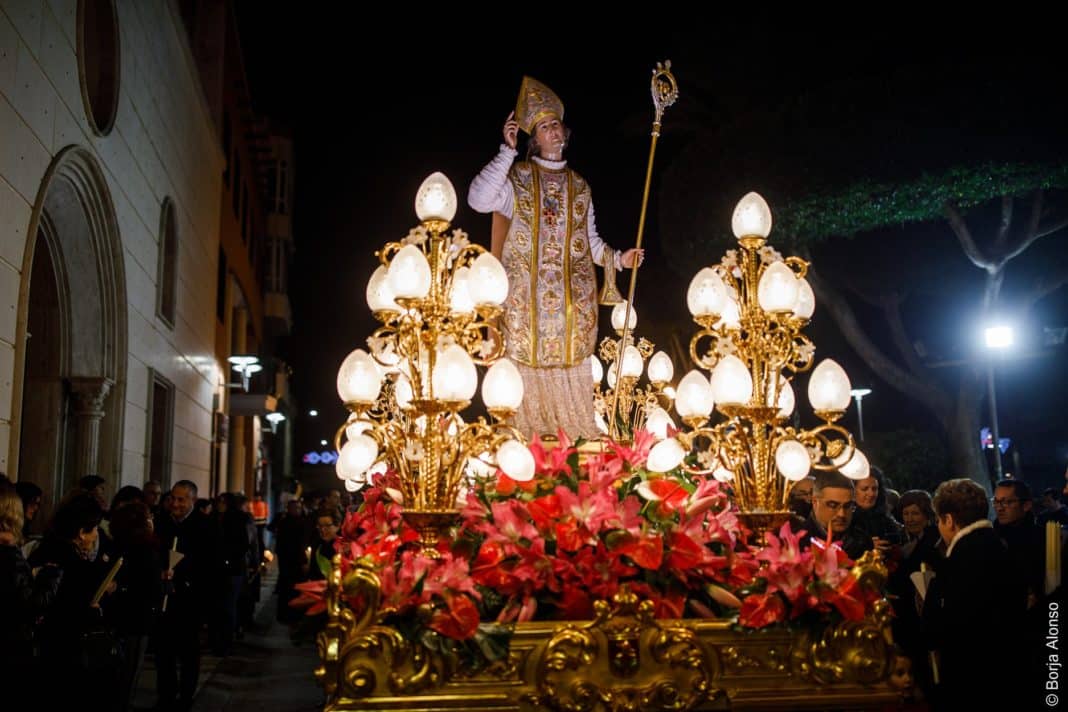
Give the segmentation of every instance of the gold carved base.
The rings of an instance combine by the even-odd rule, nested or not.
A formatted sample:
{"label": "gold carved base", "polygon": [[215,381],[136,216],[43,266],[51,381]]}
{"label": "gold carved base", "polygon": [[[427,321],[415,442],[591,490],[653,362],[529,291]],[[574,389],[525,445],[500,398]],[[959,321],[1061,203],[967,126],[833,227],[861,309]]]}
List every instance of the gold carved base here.
{"label": "gold carved base", "polygon": [[[881,599],[866,619],[798,629],[739,630],[724,620],[655,620],[651,604],[623,590],[610,602],[598,601],[593,621],[523,623],[515,625],[507,657],[476,673],[464,670],[416,642],[407,640],[394,628],[378,624],[371,612],[358,619],[340,603],[338,594],[367,596],[370,602],[377,604],[377,581],[373,573],[355,569],[342,584],[335,570],[328,600],[329,623],[318,639],[321,664],[315,673],[328,695],[326,710],[564,710],[568,711],[869,709],[895,703],[901,698],[885,684],[890,666],[889,604]],[[885,577],[885,567],[861,574],[865,584]]]}
{"label": "gold carved base", "polygon": [[783,524],[791,519],[791,511],[777,511],[775,512],[742,512],[738,514],[738,518],[752,534],[754,544],[762,545],[768,532],[777,534]]}

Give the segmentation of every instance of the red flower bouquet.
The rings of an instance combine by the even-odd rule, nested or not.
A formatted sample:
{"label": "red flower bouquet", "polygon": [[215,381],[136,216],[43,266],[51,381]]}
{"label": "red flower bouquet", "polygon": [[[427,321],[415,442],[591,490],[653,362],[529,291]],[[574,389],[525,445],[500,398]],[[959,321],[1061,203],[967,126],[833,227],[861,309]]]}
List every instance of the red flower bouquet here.
{"label": "red flower bouquet", "polygon": [[[530,447],[536,463],[534,479],[519,483],[502,473],[471,483],[457,536],[439,544],[437,558],[422,552],[416,532],[404,522],[395,474],[378,475],[365,491],[362,507],[347,517],[338,541],[343,577],[357,562],[375,571],[381,583],[380,615],[430,647],[493,660],[506,650],[507,623],[548,619],[589,620],[596,599],[609,599],[623,586],[653,603],[657,616],[667,618],[700,617],[735,618],[741,627],[754,628],[837,614],[849,619],[862,618],[878,595],[861,590],[850,570],[852,563],[839,547],[818,542],[803,550],[799,543],[801,534],[784,525],[777,536],[769,533],[764,548],[749,547],[726,487],[713,479],[690,475],[680,469],[662,476],[643,468],[654,438],[640,431],[630,447],[609,442],[605,452],[580,459],[577,448],[561,433],[559,446],[547,451],[538,442]],[[301,584],[302,595],[295,604],[321,609],[323,582]],[[364,602],[350,599],[349,604],[358,610]]]}

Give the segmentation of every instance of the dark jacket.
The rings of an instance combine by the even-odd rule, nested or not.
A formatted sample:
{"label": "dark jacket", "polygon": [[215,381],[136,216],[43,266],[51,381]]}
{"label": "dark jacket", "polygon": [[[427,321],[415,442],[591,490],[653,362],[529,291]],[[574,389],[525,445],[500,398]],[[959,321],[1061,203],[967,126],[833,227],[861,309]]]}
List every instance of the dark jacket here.
{"label": "dark jacket", "polygon": [[877,503],[874,507],[867,509],[858,508],[854,513],[850,527],[854,532],[855,537],[868,542],[868,549],[872,548],[871,539],[877,537],[896,545],[901,545],[904,534],[903,526],[891,516]]}
{"label": "dark jacket", "polygon": [[160,609],[164,588],[162,578],[163,567],[157,547],[146,541],[119,547],[116,553],[123,557],[123,564],[116,579],[117,589],[111,597],[108,608],[110,618],[119,632],[124,635],[146,635],[151,632]]}
{"label": "dark jacket", "polygon": [[1047,522],[1052,521],[1056,522],[1063,527],[1068,525],[1068,507],[1062,506],[1055,510],[1047,510],[1041,513],[1038,517],[1038,522],[1040,526],[1044,526]]}
{"label": "dark jacket", "polygon": [[[833,537],[833,541],[839,544],[848,556],[855,560],[868,549],[872,548],[869,539],[866,548],[864,540],[858,538],[851,526],[840,536]],[[813,538],[823,541],[827,540],[827,532],[814,518],[812,513],[798,525],[792,520],[791,525],[795,532],[803,528],[806,533],[800,540],[800,546],[805,547],[809,546]]]}
{"label": "dark jacket", "polygon": [[212,596],[216,595],[222,575],[224,557],[221,544],[221,534],[215,520],[195,510],[179,523],[168,514],[157,519],[155,531],[160,543],[161,565],[167,567],[169,554],[177,537],[177,550],[185,556],[174,569],[174,575],[167,598],[167,612],[198,617],[204,612],[209,610]]}
{"label": "dark jacket", "polygon": [[61,573],[59,567],[45,566],[34,576],[19,547],[15,546],[0,545],[0,666],[11,672],[11,665],[25,665],[33,655],[33,631],[38,619],[42,617],[54,600],[60,583]]}
{"label": "dark jacket", "polygon": [[1034,516],[1029,512],[1024,518],[1008,525],[1002,525],[996,521],[993,524],[994,531],[999,535],[1006,545],[1017,576],[1026,582],[1029,592],[1040,598],[1044,595],[1045,575],[1045,532],[1035,521]]}
{"label": "dark jacket", "polygon": [[301,568],[306,561],[305,556],[305,548],[312,542],[311,525],[314,520],[306,516],[294,516],[284,513],[275,518],[269,528],[276,534],[276,552],[278,560],[279,578],[285,580],[298,579],[301,575]]}
{"label": "dark jacket", "polygon": [[991,705],[991,689],[1003,686],[978,684],[992,657],[998,660],[998,679],[1018,681],[1024,677],[1019,665],[1023,650],[1024,616],[1026,605],[1026,592],[1023,583],[1014,574],[1014,567],[1007,549],[995,531],[988,526],[973,530],[958,539],[933,580],[924,603],[922,618],[929,649],[938,650],[941,682],[940,698],[957,709],[985,709]]}
{"label": "dark jacket", "polygon": [[[42,543],[31,555],[29,565],[34,568],[54,563],[62,572],[62,578],[53,602],[46,612],[38,632],[43,655],[58,660],[66,660],[77,653],[81,632],[101,626],[101,611],[90,607],[93,597],[112,565],[111,557],[102,551],[93,562],[85,558],[80,554],[72,542],[46,535]],[[111,604],[110,600],[106,598],[101,603],[102,610]]]}
{"label": "dark jacket", "polygon": [[223,564],[227,573],[232,576],[246,575],[258,562],[259,558],[257,532],[251,514],[238,510],[227,510],[221,519],[224,560]]}
{"label": "dark jacket", "polygon": [[917,603],[917,591],[911,575],[920,570],[925,563],[930,571],[937,572],[940,568],[944,557],[939,546],[941,540],[937,527],[928,526],[919,538],[907,543],[902,548],[902,557],[896,569],[890,573],[887,586],[895,614],[893,625],[894,640],[916,661],[925,664],[926,648]]}

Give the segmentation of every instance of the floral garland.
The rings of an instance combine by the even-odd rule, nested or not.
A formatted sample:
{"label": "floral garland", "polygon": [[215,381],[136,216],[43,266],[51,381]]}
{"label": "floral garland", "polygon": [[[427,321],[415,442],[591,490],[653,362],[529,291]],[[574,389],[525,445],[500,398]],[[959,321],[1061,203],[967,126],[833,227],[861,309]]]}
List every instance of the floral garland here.
{"label": "floral garland", "polygon": [[[837,545],[813,540],[810,546],[802,546],[803,531],[793,531],[788,523],[761,548],[750,547],[725,484],[678,470],[661,476],[643,468],[654,438],[640,431],[630,446],[608,442],[605,452],[580,459],[576,446],[561,433],[558,446],[547,451],[537,441],[530,448],[537,464],[534,478],[522,483],[501,473],[474,482],[468,491],[457,536],[439,543],[437,559],[422,552],[416,532],[403,521],[401,495],[393,472],[376,476],[359,509],[346,517],[337,545],[343,576],[358,563],[375,571],[381,583],[380,617],[432,648],[497,659],[506,648],[508,623],[535,620],[582,620],[592,618],[594,600],[609,599],[623,586],[653,603],[656,616],[663,618],[701,617],[734,620],[743,629],[840,617],[854,621],[863,618],[880,594],[861,588],[851,571],[852,562]],[[309,615],[324,611],[325,581],[298,584],[301,594],[292,605],[309,606]],[[351,599],[346,603],[358,610],[363,602]]]}

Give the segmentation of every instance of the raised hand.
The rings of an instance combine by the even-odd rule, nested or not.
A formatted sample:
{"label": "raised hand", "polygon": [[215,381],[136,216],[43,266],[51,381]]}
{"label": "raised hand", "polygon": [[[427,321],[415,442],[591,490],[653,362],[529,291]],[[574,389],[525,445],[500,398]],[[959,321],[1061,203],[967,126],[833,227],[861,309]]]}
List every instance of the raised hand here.
{"label": "raised hand", "polygon": [[503,128],[503,136],[505,144],[515,150],[517,143],[517,139],[519,128],[518,122],[514,119],[515,111],[513,110],[507,118]]}

